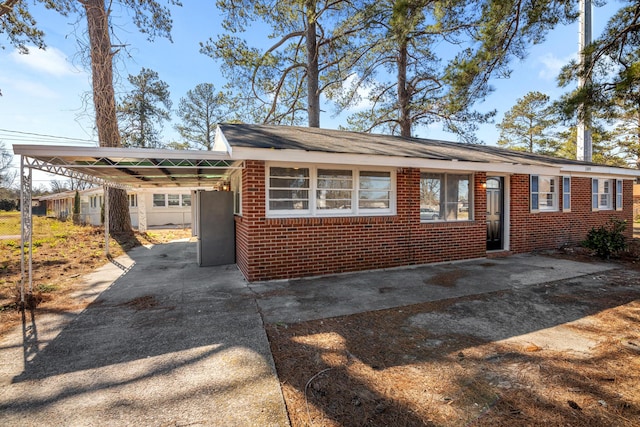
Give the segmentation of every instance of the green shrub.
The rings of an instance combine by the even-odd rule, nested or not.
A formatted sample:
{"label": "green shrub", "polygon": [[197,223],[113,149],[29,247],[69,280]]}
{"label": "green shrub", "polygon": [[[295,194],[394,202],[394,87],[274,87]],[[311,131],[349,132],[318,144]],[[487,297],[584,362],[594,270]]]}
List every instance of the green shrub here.
{"label": "green shrub", "polygon": [[588,232],[586,240],[582,242],[583,246],[595,251],[598,256],[604,259],[609,259],[613,255],[626,248],[626,244],[625,237],[623,233],[627,226],[626,221],[615,218],[611,218],[607,223],[599,227],[594,227]]}

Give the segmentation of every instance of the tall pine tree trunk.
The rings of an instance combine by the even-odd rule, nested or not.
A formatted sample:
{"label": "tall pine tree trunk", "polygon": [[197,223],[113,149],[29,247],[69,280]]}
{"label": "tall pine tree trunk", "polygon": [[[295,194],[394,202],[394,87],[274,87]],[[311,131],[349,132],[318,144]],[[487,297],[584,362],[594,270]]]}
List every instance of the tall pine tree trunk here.
{"label": "tall pine tree trunk", "polygon": [[320,113],[319,90],[319,80],[318,49],[316,37],[316,0],[308,0],[306,4],[306,12],[307,16],[306,31],[307,65],[307,92],[308,112],[308,127],[320,127]]}
{"label": "tall pine tree trunk", "polygon": [[408,53],[407,42],[405,38],[400,46],[398,51],[397,64],[398,69],[397,80],[398,113],[398,121],[400,128],[400,135],[404,137],[411,137],[411,131],[412,125],[410,115],[410,94],[407,85],[407,69]]}
{"label": "tall pine tree trunk", "polygon": [[[90,44],[93,92],[93,97],[99,141],[100,147],[121,147],[120,138],[117,122],[115,97],[113,85],[113,55],[108,22],[108,14],[103,0],[84,0],[82,3],[86,13]],[[109,228],[111,233],[131,233],[131,227],[129,212],[128,199],[125,190],[110,188],[105,196],[109,198]]]}

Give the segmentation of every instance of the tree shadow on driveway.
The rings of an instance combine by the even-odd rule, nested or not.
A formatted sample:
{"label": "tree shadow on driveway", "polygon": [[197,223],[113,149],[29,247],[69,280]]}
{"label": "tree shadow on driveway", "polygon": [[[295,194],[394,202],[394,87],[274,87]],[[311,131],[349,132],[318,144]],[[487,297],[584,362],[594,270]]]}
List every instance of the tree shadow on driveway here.
{"label": "tree shadow on driveway", "polygon": [[4,363],[0,375],[4,390],[0,397],[0,420],[10,423],[20,420],[48,423],[52,416],[65,421],[60,424],[91,424],[120,421],[129,424],[199,423],[225,425],[251,424],[270,425],[286,424],[286,414],[261,318],[244,280],[235,266],[199,268],[195,261],[195,244],[173,243],[137,248],[129,253],[135,264],[99,295],[88,307],[49,338],[38,338],[39,330],[54,330],[47,316],[26,318],[23,339],[23,363],[18,366],[16,347],[3,346],[3,357],[13,350],[12,364]]}

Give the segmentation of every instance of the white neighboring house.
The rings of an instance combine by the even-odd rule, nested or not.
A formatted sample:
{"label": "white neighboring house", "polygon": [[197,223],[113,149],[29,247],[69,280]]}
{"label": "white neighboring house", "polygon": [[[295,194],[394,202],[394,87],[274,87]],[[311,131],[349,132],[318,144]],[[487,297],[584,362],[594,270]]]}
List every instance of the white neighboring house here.
{"label": "white neighboring house", "polygon": [[[144,232],[147,227],[158,226],[179,226],[183,228],[190,227],[192,222],[192,193],[197,190],[211,190],[211,188],[174,188],[139,189],[127,191],[132,226]],[[85,190],[80,190],[80,211],[79,220],[84,223],[97,226],[102,225],[102,210],[104,203],[104,190],[101,186]],[[69,191],[40,197],[47,205],[47,215],[63,220],[72,217],[75,191]]]}

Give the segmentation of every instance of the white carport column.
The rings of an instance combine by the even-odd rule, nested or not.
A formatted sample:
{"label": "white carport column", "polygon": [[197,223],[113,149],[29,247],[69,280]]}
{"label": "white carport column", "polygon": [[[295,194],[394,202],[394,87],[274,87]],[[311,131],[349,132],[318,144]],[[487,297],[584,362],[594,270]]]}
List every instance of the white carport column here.
{"label": "white carport column", "polygon": [[138,221],[138,231],[142,233],[147,231],[147,224],[146,195],[148,194],[142,192],[137,195]]}
{"label": "white carport column", "polygon": [[109,187],[105,185],[103,190],[104,194],[104,216],[105,238],[105,255],[109,256],[109,228],[110,230],[109,223],[109,201],[110,197],[109,191]]}
{"label": "white carport column", "polygon": [[[24,156],[20,156],[21,198],[20,204],[21,210],[21,282],[20,293],[21,303],[24,308],[25,300],[25,286],[28,282],[29,293],[33,292],[32,271],[32,179],[32,170],[29,166],[25,171],[25,165]],[[28,246],[28,250],[24,249]]]}

